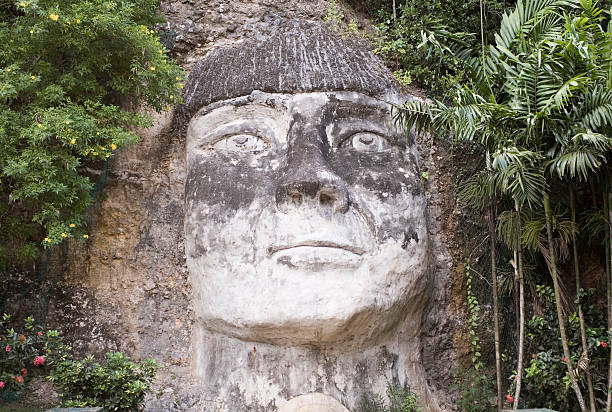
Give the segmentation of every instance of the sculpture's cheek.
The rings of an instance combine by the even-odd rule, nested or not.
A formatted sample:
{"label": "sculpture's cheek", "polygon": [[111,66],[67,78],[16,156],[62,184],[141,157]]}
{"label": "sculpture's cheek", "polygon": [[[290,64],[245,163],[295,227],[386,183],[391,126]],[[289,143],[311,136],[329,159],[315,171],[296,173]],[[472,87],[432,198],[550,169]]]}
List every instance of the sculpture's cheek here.
{"label": "sculpture's cheek", "polygon": [[374,194],[382,201],[387,202],[391,197],[409,195],[420,196],[424,193],[418,173],[416,163],[410,154],[399,150],[399,147],[392,150],[378,153],[366,153],[349,150],[332,152],[330,156],[330,163],[338,175],[352,188],[360,187]]}
{"label": "sculpture's cheek", "polygon": [[231,156],[213,153],[208,155],[194,156],[189,161],[187,178],[185,186],[186,201],[188,209],[199,204],[205,204],[215,209],[223,211],[232,212],[249,206],[255,199],[259,199],[274,195],[274,183],[277,171],[270,156],[262,155],[258,156],[247,154],[239,156]]}

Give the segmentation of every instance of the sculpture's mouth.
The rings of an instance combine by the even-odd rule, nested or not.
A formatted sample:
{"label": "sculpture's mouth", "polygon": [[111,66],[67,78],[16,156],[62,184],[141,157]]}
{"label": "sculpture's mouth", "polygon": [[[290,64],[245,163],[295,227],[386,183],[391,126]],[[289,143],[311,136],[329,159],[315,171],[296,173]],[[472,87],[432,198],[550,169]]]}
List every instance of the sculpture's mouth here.
{"label": "sculpture's mouth", "polygon": [[292,268],[307,268],[311,270],[344,269],[355,267],[361,262],[361,257],[365,252],[365,250],[356,246],[336,243],[329,241],[313,241],[309,242],[301,242],[295,244],[269,247],[269,256],[276,260],[276,263]]}
{"label": "sculpture's mouth", "polygon": [[288,245],[279,245],[273,246],[268,249],[269,256],[271,256],[278,252],[287,250],[307,247],[310,248],[323,248],[327,249],[331,248],[335,248],[344,250],[356,255],[361,255],[365,253],[365,250],[359,247],[351,245],[341,244],[331,241],[306,241]]}

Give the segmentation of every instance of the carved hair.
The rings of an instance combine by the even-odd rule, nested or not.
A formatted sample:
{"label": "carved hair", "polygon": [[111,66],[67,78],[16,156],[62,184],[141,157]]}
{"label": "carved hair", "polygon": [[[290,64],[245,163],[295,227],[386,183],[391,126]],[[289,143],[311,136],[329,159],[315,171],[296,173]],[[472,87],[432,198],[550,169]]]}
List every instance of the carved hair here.
{"label": "carved hair", "polygon": [[364,41],[340,38],[321,24],[292,19],[281,21],[270,35],[249,39],[229,47],[223,47],[210,52],[194,66],[186,85],[184,96],[186,116],[192,116],[197,110],[214,102],[248,95],[254,90],[275,93],[295,93],[317,91],[358,91],[374,97],[380,97],[398,90],[398,85],[380,59],[373,55]]}

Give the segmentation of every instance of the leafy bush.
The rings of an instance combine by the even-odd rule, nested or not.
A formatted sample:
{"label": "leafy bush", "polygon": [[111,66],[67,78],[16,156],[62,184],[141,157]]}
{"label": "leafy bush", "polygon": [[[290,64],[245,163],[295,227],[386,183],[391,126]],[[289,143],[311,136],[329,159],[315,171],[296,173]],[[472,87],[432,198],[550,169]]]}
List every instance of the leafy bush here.
{"label": "leafy bush", "polygon": [[57,331],[51,330],[45,331],[39,326],[34,326],[34,319],[30,317],[26,318],[23,330],[17,331],[8,326],[11,316],[5,313],[0,320],[0,397],[6,400],[12,400],[26,387],[31,378],[37,374],[46,373],[63,357],[69,348],[62,343]]}
{"label": "leafy bush", "polygon": [[16,1],[0,0],[0,142],[0,225],[4,229],[0,235],[0,265],[31,260],[37,255],[41,247],[56,245],[69,238],[87,239],[85,210],[92,200],[91,170],[98,170],[120,148],[136,142],[135,127],[151,126],[151,117],[135,112],[139,106],[160,111],[175,103],[181,93],[183,72],[168,56],[169,51],[162,46],[153,28],[163,18],[156,12],[160,0],[32,0]]}
{"label": "leafy bush", "polygon": [[[553,301],[554,297],[552,289],[548,286],[537,286],[537,292],[543,304],[541,315],[535,315],[528,321],[526,331],[528,364],[525,369],[521,399],[527,407],[545,407],[560,411],[573,411],[579,408],[572,390],[558,333],[557,319]],[[596,306],[586,304],[586,299],[594,294],[594,290],[579,294],[585,299],[583,306],[587,326],[586,330],[588,351],[590,360],[589,365],[596,397],[605,403],[607,382],[607,370],[609,355],[608,343],[605,321],[598,312]],[[573,365],[576,365],[582,351],[580,340],[579,321],[577,314],[572,312],[569,317],[568,338]],[[514,373],[510,378],[510,393],[514,393]],[[586,380],[583,372],[580,377],[584,384]]]}
{"label": "leafy bush", "polygon": [[106,365],[102,365],[94,361],[92,356],[77,361],[68,356],[58,363],[52,372],[50,378],[58,387],[60,391],[60,396],[65,406],[70,407],[103,406],[107,411],[131,411],[138,410],[143,404],[145,395],[149,391],[158,367],[157,361],[150,359],[146,359],[139,363],[134,362],[121,353],[107,353]]}
{"label": "leafy bush", "polygon": [[402,388],[389,384],[387,390],[388,403],[379,397],[364,396],[361,400],[355,412],[417,412],[423,410],[418,404],[418,397],[408,388]]}
{"label": "leafy bush", "polygon": [[459,397],[456,403],[460,410],[466,412],[488,412],[494,409],[490,401],[494,392],[494,388],[493,381],[482,372],[472,368],[467,369],[454,372],[454,389],[458,391]]}
{"label": "leafy bush", "polygon": [[[380,36],[378,43],[377,52],[391,63],[397,71],[401,69],[412,80],[432,94],[441,95],[455,84],[464,79],[464,72],[460,63],[453,56],[438,54],[438,64],[432,64],[432,52],[419,47],[423,39],[420,29],[431,29],[443,27],[451,32],[480,33],[480,2],[475,0],[460,1],[456,0],[448,1],[437,0],[426,2],[415,0],[406,0],[399,5],[396,11],[397,18],[394,17],[388,1],[378,9],[377,17]],[[486,10],[485,21],[485,38],[496,30],[505,3],[493,0],[485,3]],[[463,39],[473,46],[480,40],[478,36],[467,36]],[[370,10],[375,2],[369,2],[366,8]]]}

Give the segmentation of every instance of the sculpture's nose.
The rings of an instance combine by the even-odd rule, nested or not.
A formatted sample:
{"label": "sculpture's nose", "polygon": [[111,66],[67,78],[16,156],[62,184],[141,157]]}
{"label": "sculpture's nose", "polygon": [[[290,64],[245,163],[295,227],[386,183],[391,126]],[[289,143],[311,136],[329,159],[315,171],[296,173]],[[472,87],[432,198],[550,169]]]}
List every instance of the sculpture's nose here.
{"label": "sculpture's nose", "polygon": [[279,207],[285,207],[289,205],[300,207],[317,207],[339,213],[345,213],[348,209],[350,201],[346,183],[332,169],[325,154],[327,150],[325,140],[324,128],[307,122],[294,119],[288,137],[287,165],[282,176],[279,180],[276,190],[276,202]]}

